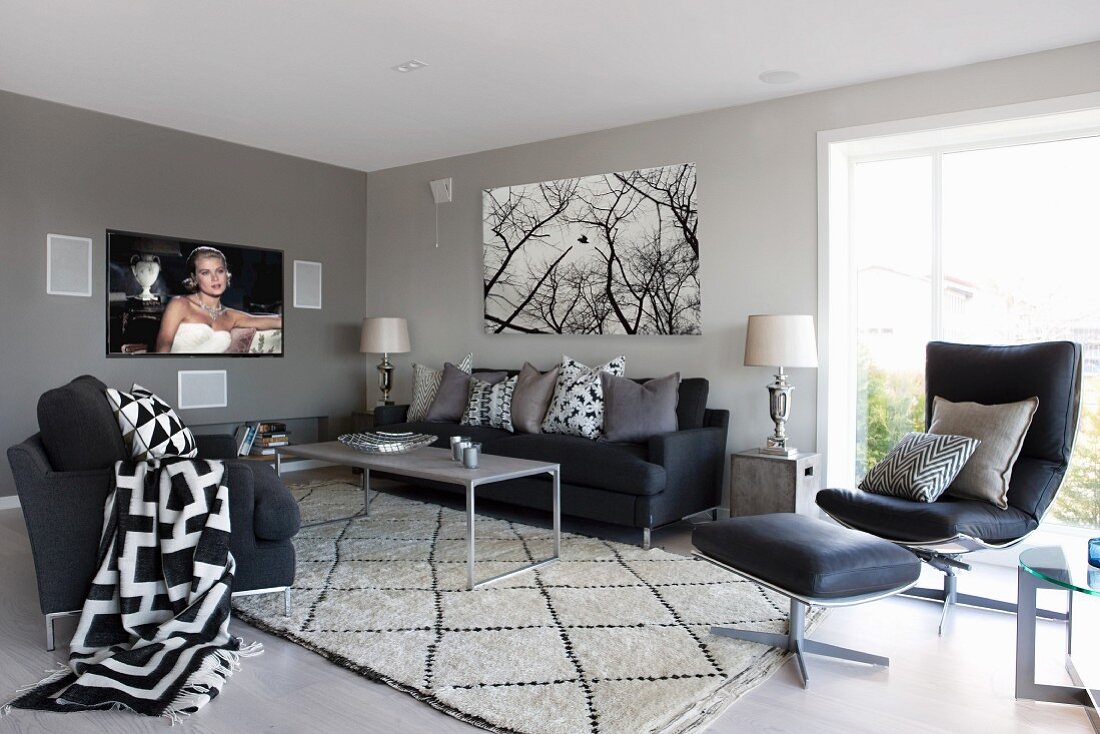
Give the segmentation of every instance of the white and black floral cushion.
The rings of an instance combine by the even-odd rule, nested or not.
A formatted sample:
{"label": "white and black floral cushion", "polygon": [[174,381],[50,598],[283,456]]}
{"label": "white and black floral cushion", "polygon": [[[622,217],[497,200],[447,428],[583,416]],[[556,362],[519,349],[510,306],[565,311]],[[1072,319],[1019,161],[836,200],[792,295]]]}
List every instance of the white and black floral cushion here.
{"label": "white and black floral cushion", "polygon": [[105,391],[113,409],[125,442],[135,462],[175,457],[193,458],[197,456],[197,445],[193,434],[182,422],[169,404],[162,400],[151,391],[135,383],[129,393],[110,388]]}
{"label": "white and black floral cushion", "polygon": [[[412,396],[406,418],[406,422],[416,422],[424,420],[432,403],[436,396],[443,378],[443,370],[416,363],[413,363],[413,387]],[[468,353],[456,366],[468,374],[472,372],[473,353]]]}
{"label": "white and black floral cushion", "polygon": [[601,436],[603,426],[604,403],[600,375],[601,371],[621,378],[625,372],[625,356],[620,356],[599,367],[589,367],[563,354],[561,369],[555,390],[542,424],[543,433],[573,435],[595,440]]}
{"label": "white and black floral cushion", "polygon": [[469,383],[467,404],[461,420],[462,425],[477,426],[486,426],[514,432],[511,416],[511,406],[513,396],[519,376],[514,376],[495,384],[491,384],[472,376]]}
{"label": "white and black floral cushion", "polygon": [[870,470],[859,485],[860,489],[868,492],[930,503],[936,501],[956,477],[981,442],[967,436],[909,433],[900,440],[883,459]]}

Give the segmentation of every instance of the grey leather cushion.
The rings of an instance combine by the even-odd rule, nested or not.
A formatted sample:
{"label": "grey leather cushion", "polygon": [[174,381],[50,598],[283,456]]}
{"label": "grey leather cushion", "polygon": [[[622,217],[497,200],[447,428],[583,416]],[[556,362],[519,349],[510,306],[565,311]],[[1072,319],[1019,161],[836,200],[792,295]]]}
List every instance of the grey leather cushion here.
{"label": "grey leather cushion", "polygon": [[511,420],[516,433],[541,433],[541,425],[557,383],[560,367],[556,367],[543,374],[527,361],[520,372],[511,403]]}
{"label": "grey leather cushion", "polygon": [[[949,539],[961,534],[990,542],[1016,539],[1030,532],[1038,523],[1030,514],[1012,506],[1002,510],[987,502],[979,500],[962,500],[944,496],[934,503],[915,502],[899,497],[890,497],[849,489],[824,489],[816,495],[816,503],[830,515],[847,524],[893,540],[916,542]],[[1054,478],[1054,473],[1048,471],[1046,480],[1038,475],[1029,478],[1041,483]]]}
{"label": "grey leather cushion", "polygon": [[678,426],[676,410],[680,377],[679,372],[642,383],[605,373],[599,373],[604,399],[604,417],[603,436],[606,440],[616,442],[637,442],[646,441],[652,436],[676,431]]}
{"label": "grey leather cushion", "polygon": [[490,453],[512,457],[558,463],[562,468],[562,483],[586,486],[632,495],[653,495],[664,491],[667,477],[665,468],[647,461],[647,449],[645,444],[626,444],[592,441],[586,438],[556,434],[522,435],[506,435],[506,437],[487,445],[485,450]]}
{"label": "grey leather cushion", "polygon": [[109,468],[118,460],[129,460],[130,456],[106,395],[106,385],[93,376],[84,375],[61,387],[47,391],[39,399],[37,409],[39,428],[43,445],[52,468],[56,471],[78,471]]}
{"label": "grey leather cushion", "polygon": [[[470,374],[449,362],[444,365],[444,373],[438,390],[424,419],[430,422],[458,422],[461,418],[467,403]],[[473,375],[482,381],[491,384],[495,384],[507,378],[506,372],[480,372]]]}
{"label": "grey leather cushion", "polygon": [[837,526],[831,523],[792,513],[772,514],[732,518],[698,526],[693,532],[693,543],[699,551],[735,569],[740,570],[798,596],[825,599],[838,599],[903,588],[919,578],[921,563],[914,554],[892,543],[865,533]]}

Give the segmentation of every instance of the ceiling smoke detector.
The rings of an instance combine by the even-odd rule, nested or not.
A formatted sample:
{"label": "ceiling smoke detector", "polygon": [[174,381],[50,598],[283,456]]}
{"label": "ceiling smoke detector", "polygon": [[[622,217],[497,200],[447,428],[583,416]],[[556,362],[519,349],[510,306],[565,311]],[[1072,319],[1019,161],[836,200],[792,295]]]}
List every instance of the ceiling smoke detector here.
{"label": "ceiling smoke detector", "polygon": [[771,70],[761,73],[758,78],[763,82],[770,84],[787,84],[795,82],[799,80],[800,76],[797,72],[789,70]]}
{"label": "ceiling smoke detector", "polygon": [[391,69],[399,73],[406,73],[422,69],[428,65],[424,62],[413,59],[392,67]]}

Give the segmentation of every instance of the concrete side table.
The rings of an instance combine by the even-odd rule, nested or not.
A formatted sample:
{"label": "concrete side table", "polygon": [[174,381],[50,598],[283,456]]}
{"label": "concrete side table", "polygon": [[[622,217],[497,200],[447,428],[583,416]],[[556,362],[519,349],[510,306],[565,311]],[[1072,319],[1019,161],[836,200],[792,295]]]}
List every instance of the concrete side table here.
{"label": "concrete side table", "polygon": [[785,512],[821,517],[813,499],[820,488],[820,454],[801,452],[791,458],[766,455],[753,450],[731,454],[730,479],[730,517]]}

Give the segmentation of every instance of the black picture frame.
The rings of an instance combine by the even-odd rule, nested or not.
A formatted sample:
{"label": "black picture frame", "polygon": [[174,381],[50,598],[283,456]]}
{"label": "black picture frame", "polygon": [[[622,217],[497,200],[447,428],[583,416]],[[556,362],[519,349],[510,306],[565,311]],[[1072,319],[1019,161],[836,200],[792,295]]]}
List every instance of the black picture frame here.
{"label": "black picture frame", "polygon": [[[232,330],[228,351],[191,351],[155,352],[155,344],[162,314],[172,298],[191,294],[183,283],[187,275],[187,258],[195,247],[203,246],[215,248],[224,255],[232,279],[221,299],[222,306],[252,314],[270,314],[285,317],[285,252],[274,249],[109,229],[106,233],[106,353],[109,358],[131,359],[138,357],[186,357],[279,358],[285,355],[285,319],[282,328],[262,330],[247,328]],[[149,281],[155,269],[156,276],[151,283],[139,284],[137,272],[144,271],[143,280]],[[141,261],[156,264],[141,268]]]}

